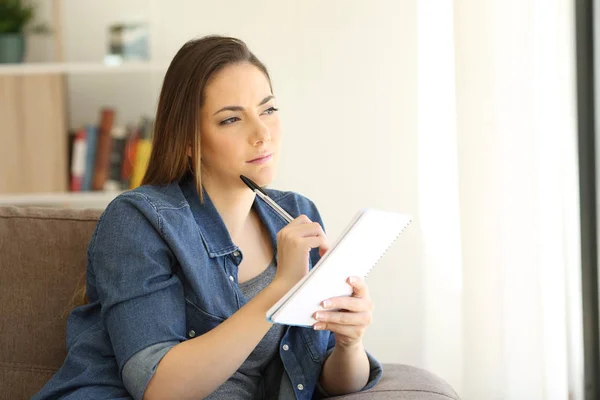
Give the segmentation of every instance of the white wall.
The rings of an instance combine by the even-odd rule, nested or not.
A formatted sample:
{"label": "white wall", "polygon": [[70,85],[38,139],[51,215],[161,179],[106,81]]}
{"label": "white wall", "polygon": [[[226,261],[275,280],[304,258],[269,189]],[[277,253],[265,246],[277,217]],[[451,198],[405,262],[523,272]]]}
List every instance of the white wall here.
{"label": "white wall", "polygon": [[[373,206],[418,215],[417,176],[417,34],[416,1],[326,1],[310,0],[299,2],[248,1],[202,2],[178,0],[167,2],[135,0],[88,1],[64,0],[65,53],[68,61],[101,61],[105,51],[106,26],[110,21],[148,19],[152,25],[152,54],[156,60],[169,60],[186,40],[209,33],[229,34],[242,38],[270,70],[281,110],[285,136],[279,176],[273,186],[297,191],[313,199],[321,210],[329,235],[335,238],[358,207]],[[423,366],[423,311],[422,264],[419,220],[412,225],[369,276],[371,293],[376,305],[375,320],[365,339],[368,349],[384,362],[398,362]],[[142,113],[154,112],[162,73],[142,75],[78,76],[70,79],[71,126],[95,121],[101,104],[113,104],[118,108],[120,123],[132,122]]]}

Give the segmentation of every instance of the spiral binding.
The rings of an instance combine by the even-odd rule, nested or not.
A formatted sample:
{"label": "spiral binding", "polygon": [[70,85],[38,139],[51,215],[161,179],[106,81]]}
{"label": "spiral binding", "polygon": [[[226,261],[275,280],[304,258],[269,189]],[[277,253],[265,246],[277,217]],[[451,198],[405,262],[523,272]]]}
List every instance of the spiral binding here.
{"label": "spiral binding", "polygon": [[387,248],[382,252],[380,256],[367,271],[364,277],[366,278],[370,273],[371,271],[379,262],[385,255],[397,240],[407,228],[411,225],[412,221],[410,218],[404,227],[396,236],[391,242]]}

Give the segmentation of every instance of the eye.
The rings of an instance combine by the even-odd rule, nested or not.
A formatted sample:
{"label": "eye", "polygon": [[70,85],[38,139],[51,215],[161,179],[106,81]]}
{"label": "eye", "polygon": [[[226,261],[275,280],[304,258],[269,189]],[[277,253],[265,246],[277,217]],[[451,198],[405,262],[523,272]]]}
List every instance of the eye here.
{"label": "eye", "polygon": [[220,122],[219,124],[222,125],[227,125],[231,124],[240,120],[238,117],[232,117],[227,119],[226,119]]}
{"label": "eye", "polygon": [[265,114],[270,115],[277,111],[278,111],[278,109],[274,107],[271,107],[267,109],[262,113]]}

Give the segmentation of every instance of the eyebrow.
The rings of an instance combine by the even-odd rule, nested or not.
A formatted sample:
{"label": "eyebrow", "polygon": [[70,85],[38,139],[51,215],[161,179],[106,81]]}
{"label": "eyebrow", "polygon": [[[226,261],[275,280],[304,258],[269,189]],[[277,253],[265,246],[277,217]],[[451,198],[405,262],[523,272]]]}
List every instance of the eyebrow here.
{"label": "eyebrow", "polygon": [[[244,111],[244,108],[240,106],[226,106],[214,113],[213,115],[215,115],[224,111]],[[265,104],[271,100],[275,97],[271,95],[266,97],[258,104],[258,108],[259,107]]]}

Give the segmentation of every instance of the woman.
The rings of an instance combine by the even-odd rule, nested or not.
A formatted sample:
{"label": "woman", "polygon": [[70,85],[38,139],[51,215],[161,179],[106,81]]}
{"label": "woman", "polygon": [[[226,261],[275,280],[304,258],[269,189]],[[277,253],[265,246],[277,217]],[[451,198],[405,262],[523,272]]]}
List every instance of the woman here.
{"label": "woman", "polygon": [[281,136],[279,118],[268,72],[241,40],[211,35],[185,44],[175,56],[165,76],[157,110],[151,158],[142,186],[117,197],[102,214],[89,244],[86,276],[87,304],[73,310],[67,324],[68,354],[62,367],[34,399],[64,398],[73,399],[187,399],[288,398],[307,399],[354,392],[372,387],[381,378],[381,366],[363,349],[362,336],[371,319],[372,306],[364,280],[349,278],[355,292],[352,297],[328,299],[326,306],[346,312],[320,311],[314,329],[269,324],[264,313],[312,267],[327,249],[321,218],[313,202],[298,194],[267,189],[270,196],[295,218],[289,225],[248,189],[238,176],[245,175],[263,187],[274,179]]}

